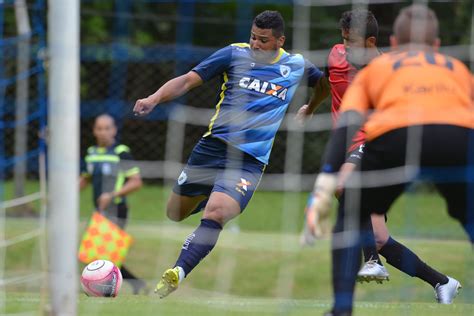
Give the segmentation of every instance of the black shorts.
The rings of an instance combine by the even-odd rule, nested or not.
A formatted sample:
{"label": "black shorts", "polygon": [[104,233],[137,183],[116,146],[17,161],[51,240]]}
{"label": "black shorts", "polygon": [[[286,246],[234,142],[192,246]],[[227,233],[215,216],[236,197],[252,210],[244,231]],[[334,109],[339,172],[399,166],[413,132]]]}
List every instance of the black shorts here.
{"label": "black shorts", "polygon": [[[360,204],[360,209],[351,212],[356,212],[360,210],[360,215],[365,218],[371,213],[385,214],[397,197],[401,195],[408,184],[416,180],[426,180],[434,183],[437,189],[447,202],[449,214],[460,221],[464,225],[474,225],[474,130],[451,125],[424,125],[393,130],[382,135],[373,140],[366,143],[360,167],[360,173],[356,172],[352,174],[347,182],[341,201],[347,208],[353,208]],[[407,152],[408,145],[414,150]]]}
{"label": "black shorts", "polygon": [[209,197],[212,192],[218,192],[225,193],[239,203],[242,212],[245,208],[256,190],[264,171],[266,165],[253,157],[231,146],[216,138],[210,137],[203,137],[194,148],[185,167],[176,182],[173,188],[173,192],[179,195],[190,196],[204,195]]}

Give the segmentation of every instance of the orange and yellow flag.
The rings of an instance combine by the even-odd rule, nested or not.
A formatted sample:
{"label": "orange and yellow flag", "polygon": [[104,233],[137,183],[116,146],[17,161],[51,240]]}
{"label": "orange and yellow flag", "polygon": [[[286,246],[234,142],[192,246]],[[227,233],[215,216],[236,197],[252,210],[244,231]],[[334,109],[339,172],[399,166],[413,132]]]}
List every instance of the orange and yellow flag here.
{"label": "orange and yellow flag", "polygon": [[80,261],[87,264],[98,259],[103,259],[111,261],[119,267],[121,266],[133,241],[133,238],[123,230],[98,212],[94,212],[90,221],[87,229],[83,236],[80,246],[78,256]]}

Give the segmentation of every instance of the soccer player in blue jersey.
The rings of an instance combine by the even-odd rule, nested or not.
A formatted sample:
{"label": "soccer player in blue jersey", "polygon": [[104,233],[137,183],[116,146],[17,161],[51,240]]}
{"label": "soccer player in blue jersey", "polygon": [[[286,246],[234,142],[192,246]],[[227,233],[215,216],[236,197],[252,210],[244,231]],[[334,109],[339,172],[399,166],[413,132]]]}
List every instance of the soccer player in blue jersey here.
{"label": "soccer player in blue jersey", "polygon": [[222,76],[222,82],[215,114],[211,120],[208,131],[193,149],[187,164],[177,180],[167,204],[167,215],[171,220],[180,221],[204,207],[201,223],[197,229],[186,238],[174,267],[165,271],[155,290],[162,299],[177,289],[178,285],[214,247],[224,225],[244,210],[257,187],[269,158],[275,135],[298,86],[302,81],[314,90],[309,105],[319,104],[330,92],[322,83],[323,73],[299,54],[289,54],[282,48],[285,42],[284,29],[284,21],[277,11],[264,11],[255,17],[251,30],[250,42],[229,45],[217,51],[186,74],[168,81],[152,95],[136,102],[134,112],[138,115],[145,115],[151,112],[156,105],[176,98],[216,76]]}

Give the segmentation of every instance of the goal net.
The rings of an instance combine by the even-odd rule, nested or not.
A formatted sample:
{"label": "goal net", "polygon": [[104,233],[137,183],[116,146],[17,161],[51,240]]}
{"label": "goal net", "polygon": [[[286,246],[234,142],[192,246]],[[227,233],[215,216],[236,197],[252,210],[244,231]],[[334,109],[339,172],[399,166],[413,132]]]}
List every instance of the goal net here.
{"label": "goal net", "polygon": [[8,314],[14,312],[36,312],[40,309],[28,307],[24,310],[10,305],[10,299],[21,297],[26,300],[30,299],[38,306],[42,305],[44,296],[37,295],[30,297],[24,293],[41,293],[45,288],[47,267],[46,242],[46,210],[45,206],[46,192],[45,149],[46,103],[46,90],[44,65],[45,33],[42,1],[1,1],[0,6],[0,41],[1,57],[0,72],[1,76],[0,91],[0,272],[0,314]]}
{"label": "goal net", "polygon": [[[178,99],[159,106],[145,118],[135,117],[132,112],[134,101],[149,95],[171,78],[184,74],[215,51],[231,43],[248,42],[253,17],[264,10],[280,10],[286,22],[286,51],[300,53],[321,69],[325,69],[330,48],[343,42],[338,22],[342,13],[355,8],[369,9],[379,21],[377,45],[381,52],[388,52],[392,25],[400,9],[408,5],[406,1],[386,0],[362,1],[339,0],[209,1],[114,0],[98,1],[82,0],[80,12],[80,150],[77,165],[96,141],[93,132],[94,120],[99,114],[109,113],[115,120],[118,131],[117,141],[128,146],[144,182],[143,188],[127,196],[129,217],[126,229],[134,241],[124,264],[152,290],[166,269],[173,266],[185,239],[198,225],[201,215],[193,215],[179,224],[166,218],[167,199],[194,146],[206,131],[215,112],[222,82],[215,78]],[[78,286],[78,314],[91,315],[125,313],[178,315],[192,312],[213,315],[267,314],[300,315],[325,312],[331,307],[332,297],[330,238],[327,234],[307,244],[300,242],[305,220],[305,209],[333,123],[331,116],[331,97],[325,100],[313,117],[302,126],[294,119],[298,108],[307,101],[312,92],[305,87],[299,87],[276,136],[269,162],[256,193],[243,213],[226,225],[215,248],[181,284],[178,290],[163,301],[144,289],[135,297],[133,283],[125,281],[118,297],[113,300],[87,298]],[[0,47],[2,54],[0,96],[0,194],[0,314],[28,313],[43,309],[50,297],[37,294],[48,284],[45,235],[45,222],[49,209],[45,207],[46,185],[43,159],[46,93],[44,67],[47,4],[41,0],[25,2],[32,30],[29,36],[17,35],[14,1],[0,1]],[[444,202],[431,184],[415,183],[393,206],[388,215],[387,225],[391,236],[404,244],[435,269],[460,281],[464,289],[455,299],[456,309],[446,309],[446,314],[469,315],[473,308],[474,280],[472,248],[458,223],[448,216]],[[383,284],[365,283],[356,285],[356,313],[372,315],[382,310],[389,315],[427,315],[437,307],[432,286],[418,279],[411,278],[383,261],[390,274],[390,281]],[[436,13],[440,22],[441,51],[460,60],[473,70],[474,8],[471,0],[447,1],[416,1],[428,4]],[[90,185],[80,195],[79,241],[95,208]],[[17,115],[21,85],[26,79],[28,90],[26,117]],[[20,72],[20,46],[26,37],[29,43],[28,66],[24,73]],[[20,153],[15,150],[20,134],[28,135],[27,149]],[[24,183],[18,179],[19,169],[13,166],[26,162]],[[407,144],[409,152],[418,150],[418,144],[414,141]],[[334,207],[331,213],[327,230],[333,225],[336,211]],[[378,174],[380,181],[387,180],[387,174]],[[23,194],[17,194],[17,187],[25,188]],[[79,264],[76,278],[80,275],[83,264]]]}

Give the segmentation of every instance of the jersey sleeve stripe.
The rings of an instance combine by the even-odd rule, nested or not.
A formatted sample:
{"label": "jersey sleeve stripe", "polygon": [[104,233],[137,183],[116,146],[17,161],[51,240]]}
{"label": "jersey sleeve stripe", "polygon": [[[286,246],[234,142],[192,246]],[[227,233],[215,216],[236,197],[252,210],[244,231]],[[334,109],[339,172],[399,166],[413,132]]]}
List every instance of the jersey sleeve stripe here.
{"label": "jersey sleeve stripe", "polygon": [[87,156],[86,155],[85,160],[87,163],[102,162],[119,162],[120,160],[120,158],[118,156],[114,155],[90,155],[92,156]]}
{"label": "jersey sleeve stripe", "polygon": [[114,151],[116,154],[120,154],[124,152],[130,152],[130,150],[128,146],[124,145],[117,145],[119,146],[115,147]]}
{"label": "jersey sleeve stripe", "polygon": [[139,167],[134,167],[130,169],[129,169],[124,172],[125,177],[129,177],[133,175],[139,174],[140,172],[140,171]]}

